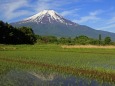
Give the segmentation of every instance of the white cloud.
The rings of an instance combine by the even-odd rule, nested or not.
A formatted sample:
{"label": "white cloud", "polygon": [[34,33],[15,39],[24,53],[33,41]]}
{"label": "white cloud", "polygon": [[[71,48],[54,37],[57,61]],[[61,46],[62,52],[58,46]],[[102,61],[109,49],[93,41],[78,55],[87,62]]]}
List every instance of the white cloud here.
{"label": "white cloud", "polygon": [[98,30],[103,30],[111,32],[115,32],[114,27],[115,29],[115,24],[109,24],[111,25],[107,25],[103,27],[98,28]]}
{"label": "white cloud", "polygon": [[18,11],[17,9],[21,8],[19,7],[27,6],[28,4],[29,3],[25,0],[22,0],[18,1],[18,2],[13,0],[9,0],[10,2],[11,3],[6,2],[8,1],[6,0],[5,3],[1,4],[0,7],[1,8],[0,11],[3,15],[2,16],[7,20],[9,20],[16,17],[23,15],[28,13],[28,11],[23,11],[25,10]]}
{"label": "white cloud", "polygon": [[42,10],[49,9],[58,9],[56,10],[62,9],[60,10],[64,9],[61,7],[69,4],[78,2],[78,0],[72,0],[74,1],[66,0],[37,0],[37,2],[35,6],[33,6],[36,11],[38,12]]}
{"label": "white cloud", "polygon": [[62,16],[66,16],[72,14],[74,12],[68,11],[64,11],[60,13]]}
{"label": "white cloud", "polygon": [[98,28],[100,30],[104,30],[112,32],[115,27],[115,17],[110,18],[112,19],[106,20],[105,19],[104,25]]}
{"label": "white cloud", "polygon": [[114,23],[115,25],[115,17],[113,17],[109,20],[108,20],[107,24],[113,24]]}
{"label": "white cloud", "polygon": [[79,20],[74,20],[74,22],[81,23],[87,22],[88,21],[95,20],[99,19],[99,18],[95,16],[90,15],[88,16],[81,17],[81,19]]}
{"label": "white cloud", "polygon": [[101,10],[97,10],[93,12],[88,13],[91,14],[89,15],[95,16],[100,14],[104,12]]}
{"label": "white cloud", "polygon": [[70,16],[68,15],[72,16],[77,15],[76,12],[77,11],[80,9],[74,9],[72,10],[67,10],[60,13],[62,16]]}
{"label": "white cloud", "polygon": [[75,22],[80,23],[84,23],[90,21],[92,22],[93,21],[99,20],[100,18],[96,16],[99,15],[102,11],[101,10],[97,10],[93,12],[88,13],[90,14],[89,15],[81,17],[79,20],[72,20]]}
{"label": "white cloud", "polygon": [[37,12],[47,9],[53,8],[50,6],[52,6],[50,2],[52,1],[50,0],[39,0],[35,3],[37,4],[33,6],[34,10]]}

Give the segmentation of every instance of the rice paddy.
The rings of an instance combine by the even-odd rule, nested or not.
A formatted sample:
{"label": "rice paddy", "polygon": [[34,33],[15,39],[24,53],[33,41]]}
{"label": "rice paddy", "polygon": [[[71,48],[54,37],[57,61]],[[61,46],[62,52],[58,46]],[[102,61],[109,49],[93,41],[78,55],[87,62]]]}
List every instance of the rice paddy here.
{"label": "rice paddy", "polygon": [[47,70],[64,73],[71,74],[74,76],[79,76],[77,75],[89,77],[95,79],[95,78],[103,81],[108,81],[114,83],[115,83],[115,49],[113,48],[97,48],[93,47],[89,48],[81,47],[83,48],[76,47],[78,48],[73,47],[69,48],[65,47],[62,47],[62,45],[50,44],[37,44],[33,45],[0,45],[0,75],[3,75],[7,73],[8,71],[16,69],[17,70],[35,71],[39,70],[43,70],[47,71]]}

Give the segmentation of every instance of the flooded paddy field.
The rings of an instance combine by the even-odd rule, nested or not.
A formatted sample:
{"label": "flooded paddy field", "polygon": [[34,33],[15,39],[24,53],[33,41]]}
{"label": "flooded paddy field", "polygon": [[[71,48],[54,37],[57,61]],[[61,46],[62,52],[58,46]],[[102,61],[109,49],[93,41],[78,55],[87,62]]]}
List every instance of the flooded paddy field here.
{"label": "flooded paddy field", "polygon": [[0,86],[9,86],[7,85],[16,86],[60,86],[109,86],[114,86],[115,84],[115,49],[111,48],[98,48],[68,48],[63,48],[59,45],[55,45],[49,44],[47,45],[0,45]]}

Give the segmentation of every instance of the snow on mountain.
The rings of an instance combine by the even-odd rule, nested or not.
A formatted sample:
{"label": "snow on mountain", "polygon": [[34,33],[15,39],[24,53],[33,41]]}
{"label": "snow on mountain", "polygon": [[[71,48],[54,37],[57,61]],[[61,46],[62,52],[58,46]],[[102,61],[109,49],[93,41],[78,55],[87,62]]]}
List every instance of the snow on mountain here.
{"label": "snow on mountain", "polygon": [[41,24],[54,23],[60,23],[68,25],[77,25],[77,24],[70,21],[66,19],[59,15],[57,15],[59,14],[52,10],[44,10],[39,13],[30,17],[25,19],[22,21],[20,22],[22,23],[33,22],[39,24],[40,23]]}

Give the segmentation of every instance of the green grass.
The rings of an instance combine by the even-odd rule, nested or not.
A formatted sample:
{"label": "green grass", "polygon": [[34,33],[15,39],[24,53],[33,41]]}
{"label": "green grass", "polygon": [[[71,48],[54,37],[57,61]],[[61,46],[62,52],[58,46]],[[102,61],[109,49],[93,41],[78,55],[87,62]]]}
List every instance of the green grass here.
{"label": "green grass", "polygon": [[4,58],[15,59],[20,60],[18,59],[29,61],[42,62],[47,64],[51,64],[63,66],[67,66],[75,68],[79,68],[90,69],[109,72],[115,73],[115,49],[87,49],[83,48],[73,49],[64,49],[59,45],[47,44],[46,46],[45,44],[39,45],[35,44],[37,45],[0,45],[0,58]]}

